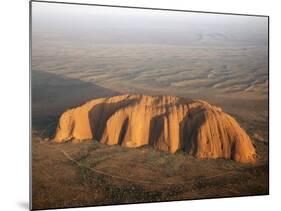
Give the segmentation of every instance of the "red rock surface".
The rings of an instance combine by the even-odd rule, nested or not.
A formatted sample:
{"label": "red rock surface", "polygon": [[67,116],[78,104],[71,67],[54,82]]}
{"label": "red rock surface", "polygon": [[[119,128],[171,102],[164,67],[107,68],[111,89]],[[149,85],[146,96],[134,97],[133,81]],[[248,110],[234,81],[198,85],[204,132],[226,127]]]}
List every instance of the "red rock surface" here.
{"label": "red rock surface", "polygon": [[156,149],[173,153],[181,149],[190,154],[202,159],[207,158],[226,158],[245,163],[254,163],[256,158],[256,153],[250,138],[246,133],[239,125],[235,119],[217,107],[213,106],[206,102],[199,100],[188,101],[177,97],[169,96],[122,95],[113,97],[96,99],[88,102],[81,106],[65,111],[60,118],[54,140],[58,142],[73,141],[78,142],[89,139],[95,139],[104,144],[111,145],[119,144],[124,147],[137,147],[145,145],[151,145]]}

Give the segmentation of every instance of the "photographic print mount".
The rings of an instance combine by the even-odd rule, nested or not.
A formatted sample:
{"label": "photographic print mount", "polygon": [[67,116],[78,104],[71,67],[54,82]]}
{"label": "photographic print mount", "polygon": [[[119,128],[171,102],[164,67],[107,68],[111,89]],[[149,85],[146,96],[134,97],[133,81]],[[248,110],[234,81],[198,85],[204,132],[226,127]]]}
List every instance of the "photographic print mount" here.
{"label": "photographic print mount", "polygon": [[[268,195],[268,132],[269,37],[269,16],[166,9],[42,1],[31,1],[31,76],[31,155],[32,172],[31,185],[32,209],[58,208],[166,201],[257,195]],[[233,15],[237,17],[248,17],[250,27],[246,26],[244,19],[230,20]],[[217,15],[213,18],[198,17],[197,15]],[[92,12],[96,6],[105,9]],[[80,6],[93,6],[84,11]],[[237,181],[242,176],[246,181]],[[230,16],[229,20],[224,18],[223,15]]]}

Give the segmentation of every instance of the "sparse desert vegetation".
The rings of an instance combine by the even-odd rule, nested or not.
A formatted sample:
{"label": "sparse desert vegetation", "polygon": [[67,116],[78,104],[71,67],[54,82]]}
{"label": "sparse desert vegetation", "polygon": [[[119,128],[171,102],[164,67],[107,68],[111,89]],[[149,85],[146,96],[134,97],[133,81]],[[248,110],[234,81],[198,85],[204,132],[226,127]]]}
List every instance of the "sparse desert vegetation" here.
{"label": "sparse desert vegetation", "polygon": [[124,148],[120,146],[107,146],[93,140],[77,144],[69,142],[59,144],[45,141],[36,134],[33,134],[33,182],[32,186],[33,194],[33,208],[38,209],[46,207],[52,208],[80,206],[102,205],[106,204],[127,203],[204,198],[268,194],[268,182],[267,143],[253,141],[260,156],[257,164],[242,164],[231,160],[217,159],[199,160],[180,151],[175,154],[154,150],[149,146],[133,149]]}

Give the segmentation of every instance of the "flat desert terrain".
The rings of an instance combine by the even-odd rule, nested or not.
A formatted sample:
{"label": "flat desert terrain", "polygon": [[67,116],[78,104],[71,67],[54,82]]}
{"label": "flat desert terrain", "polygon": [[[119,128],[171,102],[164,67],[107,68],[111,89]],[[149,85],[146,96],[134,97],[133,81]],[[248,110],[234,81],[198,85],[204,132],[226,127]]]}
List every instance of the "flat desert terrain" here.
{"label": "flat desert terrain", "polygon": [[46,142],[35,133],[32,141],[33,153],[33,183],[32,187],[33,207],[38,210],[46,207],[53,208],[115,204],[191,199],[268,194],[268,179],[267,144],[258,141],[254,142],[260,156],[259,161],[255,164],[241,164],[234,161],[221,159],[199,160],[180,151],[174,154],[157,151],[148,146],[134,149],[130,149],[117,146],[106,146],[92,140],[79,144],[69,143],[59,144]]}

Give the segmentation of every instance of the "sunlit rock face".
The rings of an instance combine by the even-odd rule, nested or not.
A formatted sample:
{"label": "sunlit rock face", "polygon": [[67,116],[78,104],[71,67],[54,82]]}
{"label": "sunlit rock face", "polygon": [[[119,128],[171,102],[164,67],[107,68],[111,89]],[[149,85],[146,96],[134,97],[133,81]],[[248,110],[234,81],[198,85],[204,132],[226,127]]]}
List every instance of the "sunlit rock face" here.
{"label": "sunlit rock face", "polygon": [[78,107],[65,111],[60,118],[54,139],[57,142],[73,141],[78,142],[90,139],[95,139],[104,144],[110,145],[114,145],[118,144],[124,147],[137,147],[145,145],[149,145],[158,150],[167,151],[173,153],[180,149],[201,159],[208,158],[226,158],[245,163],[254,163],[256,158],[256,153],[250,138],[233,117],[223,112],[220,108],[213,106],[206,102],[199,100],[195,100],[189,101],[178,97],[170,96],[121,95],[113,97],[96,99],[88,102]]}

